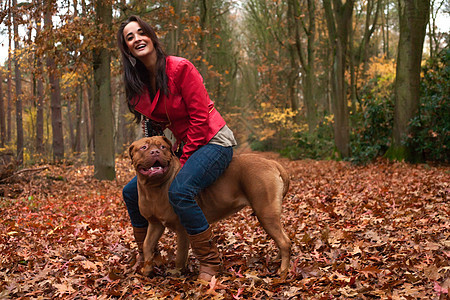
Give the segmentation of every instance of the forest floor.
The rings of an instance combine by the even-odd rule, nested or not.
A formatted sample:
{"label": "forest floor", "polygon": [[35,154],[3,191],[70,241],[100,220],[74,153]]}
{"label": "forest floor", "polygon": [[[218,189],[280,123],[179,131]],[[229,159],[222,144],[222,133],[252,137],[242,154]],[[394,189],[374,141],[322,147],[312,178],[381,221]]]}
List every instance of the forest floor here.
{"label": "forest floor", "polygon": [[245,209],[232,217],[215,225],[214,229],[224,261],[225,272],[207,285],[196,281],[197,260],[191,255],[189,261],[188,272],[180,275],[174,269],[175,239],[171,232],[166,231],[159,243],[164,265],[151,277],[142,277],[132,267],[137,252],[132,237],[132,231],[121,195],[121,189],[134,174],[128,158],[119,158],[116,163],[117,179],[113,181],[98,181],[93,178],[93,167],[73,164],[50,165],[35,172],[24,172],[8,181],[0,182],[0,210],[1,214],[0,235],[0,299],[448,299],[450,282],[450,167],[387,162],[382,160],[365,166],[356,166],[346,162],[302,160],[290,161],[269,153],[262,153],[281,162],[291,174],[291,188],[285,200],[282,221],[292,242],[292,258],[290,272],[284,281],[275,274],[278,266],[276,245],[267,236],[249,210]]}

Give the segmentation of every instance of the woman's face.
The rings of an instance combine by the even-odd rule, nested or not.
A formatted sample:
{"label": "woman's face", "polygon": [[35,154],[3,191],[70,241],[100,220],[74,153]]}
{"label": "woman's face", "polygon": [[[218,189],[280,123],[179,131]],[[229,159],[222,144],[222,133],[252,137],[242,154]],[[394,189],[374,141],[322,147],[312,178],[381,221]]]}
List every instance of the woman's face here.
{"label": "woman's face", "polygon": [[153,43],[150,37],[146,36],[138,23],[134,21],[132,21],[124,27],[123,34],[126,44],[131,54],[142,61],[147,56],[156,55]]}

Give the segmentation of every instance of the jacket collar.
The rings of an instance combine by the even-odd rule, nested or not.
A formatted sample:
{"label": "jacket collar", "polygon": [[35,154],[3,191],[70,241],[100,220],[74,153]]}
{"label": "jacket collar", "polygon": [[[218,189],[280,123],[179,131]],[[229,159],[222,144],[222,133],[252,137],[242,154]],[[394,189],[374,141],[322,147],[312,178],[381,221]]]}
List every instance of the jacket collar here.
{"label": "jacket collar", "polygon": [[137,111],[148,118],[151,118],[151,116],[156,107],[158,101],[160,96],[160,90],[158,90],[153,100],[151,100],[148,91],[134,98],[138,101],[134,108]]}

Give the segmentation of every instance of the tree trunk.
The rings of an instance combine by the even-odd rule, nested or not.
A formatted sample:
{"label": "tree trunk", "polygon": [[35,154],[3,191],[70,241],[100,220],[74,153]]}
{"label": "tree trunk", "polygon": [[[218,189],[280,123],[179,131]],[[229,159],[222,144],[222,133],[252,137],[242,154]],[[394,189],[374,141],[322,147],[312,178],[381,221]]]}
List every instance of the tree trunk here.
{"label": "tree trunk", "polygon": [[[16,13],[13,14],[14,40],[14,55],[15,76],[16,106],[16,133],[17,139],[16,143],[17,149],[17,162],[22,165],[23,162],[23,154],[24,148],[23,131],[22,108],[22,86],[21,73],[19,61],[19,45],[18,22]],[[13,0],[13,5],[15,9],[17,6],[17,0]]]}
{"label": "tree trunk", "polygon": [[423,47],[427,24],[429,18],[430,0],[417,0],[413,1],[403,0],[398,0],[399,13],[400,35],[399,40],[396,73],[395,88],[395,102],[394,117],[393,140],[391,147],[386,155],[390,158],[396,160],[416,160],[416,155],[412,149],[405,146],[404,142],[410,132],[409,125],[410,120],[417,114],[419,106],[420,82],[420,75]]}
{"label": "tree trunk", "polygon": [[180,33],[182,28],[180,27],[182,26],[180,21],[181,11],[183,1],[179,0],[173,0],[169,2],[174,9],[174,13],[176,20],[173,25],[171,29],[167,34],[167,38],[165,39],[167,42],[167,46],[166,50],[169,55],[179,55],[179,41]]}
{"label": "tree trunk", "polygon": [[[51,113],[53,152],[53,160],[58,161],[64,159],[64,143],[62,119],[60,84],[57,67],[51,51],[48,51],[46,58],[50,87]],[[52,19],[54,0],[48,0],[44,16],[44,27],[48,34],[51,32],[53,26]],[[49,38],[49,43],[53,43],[52,38]],[[52,49],[54,44],[49,44]]]}
{"label": "tree trunk", "polygon": [[[101,44],[93,50],[94,93],[94,105],[93,109],[94,125],[94,149],[95,153],[94,168],[94,178],[101,179],[113,180],[115,177],[114,146],[113,129],[113,118],[111,88],[111,77],[110,70],[111,54],[108,45]],[[100,33],[111,33],[112,23],[112,7],[108,0],[95,0],[96,26]]]}
{"label": "tree trunk", "polygon": [[92,125],[91,120],[92,122],[91,105],[91,101],[92,103],[90,89],[89,87],[84,87],[83,90],[84,96],[83,107],[83,111],[85,124],[86,146],[88,159],[88,163],[92,165],[92,145],[93,141],[92,135],[93,137],[92,130]]}
{"label": "tree trunk", "polygon": [[288,43],[288,50],[290,61],[290,69],[288,77],[288,91],[290,106],[292,110],[295,114],[294,121],[296,124],[300,124],[300,105],[298,97],[297,88],[299,76],[298,77],[299,69],[299,65],[296,58],[296,41],[300,38],[296,39],[293,38],[298,36],[298,32],[296,16],[296,8],[295,4],[296,0],[288,0],[288,9],[287,13],[288,17],[288,34],[291,39]]}
{"label": "tree trunk", "polygon": [[428,32],[429,48],[430,54],[430,58],[433,58],[438,54],[440,46],[440,40],[441,40],[439,36],[436,32],[437,27],[436,22],[436,20],[438,16],[440,10],[445,3],[446,2],[445,0],[439,1],[435,0],[431,0],[430,7],[430,19],[428,27],[429,28]]}
{"label": "tree trunk", "polygon": [[[44,130],[44,94],[43,71],[42,61],[40,57],[35,57],[36,63],[36,99],[37,97],[36,106],[36,140],[35,138],[36,153],[43,155],[44,153],[44,136],[43,138]],[[40,13],[36,20],[36,40],[42,34],[41,29],[41,24],[42,18]]]}
{"label": "tree trunk", "polygon": [[[378,22],[378,18],[382,5],[382,0],[376,0],[376,7],[375,4],[375,0],[372,0],[367,2],[366,16],[366,20],[364,28],[364,34],[358,50],[358,60],[356,66],[358,66],[362,61],[363,65],[363,76],[367,69],[369,43],[372,36],[375,31]],[[372,14],[373,15],[372,22],[371,19]],[[375,11],[374,10],[375,7]]]}
{"label": "tree trunk", "polygon": [[11,0],[9,0],[8,9],[9,7],[8,16],[9,20],[8,25],[8,71],[7,78],[8,82],[7,89],[7,106],[6,110],[7,126],[6,138],[7,142],[10,142],[12,137],[12,80],[12,55],[11,57],[12,49],[12,32],[11,28],[12,20],[12,5]]}
{"label": "tree trunk", "polygon": [[43,138],[44,130],[44,89],[42,77],[43,76],[42,63],[40,59],[41,58],[37,58],[37,68],[38,72],[37,85],[37,100],[36,123],[36,151],[40,154],[44,154],[44,136]]}
{"label": "tree trunk", "polygon": [[3,74],[0,70],[0,148],[3,148],[6,143],[6,130],[5,125],[6,127],[5,118],[5,112],[4,107],[5,107],[4,103],[3,86]]}
{"label": "tree trunk", "polygon": [[67,116],[66,118],[68,127],[70,143],[70,149],[72,152],[73,153],[74,152],[75,144],[75,132],[73,119],[72,106],[71,99],[65,99],[67,100],[66,104],[67,108]]}
{"label": "tree trunk", "polygon": [[78,91],[78,97],[76,100],[76,129],[75,127],[76,132],[74,148],[73,149],[74,153],[78,154],[81,153],[81,131],[82,115],[83,95],[82,84],[78,84],[76,88]]}
{"label": "tree trunk", "polygon": [[314,92],[316,75],[315,72],[315,54],[316,22],[315,17],[316,11],[315,0],[308,0],[308,16],[309,28],[307,34],[308,38],[307,47],[307,65],[305,70],[304,94],[307,113],[307,120],[309,132],[312,133],[314,132],[317,126],[317,99]]}
{"label": "tree trunk", "polygon": [[334,114],[334,134],[336,147],[341,157],[347,157],[350,155],[349,144],[349,114],[346,94],[345,73],[346,60],[345,53],[345,47],[347,46],[338,40],[336,44],[333,67],[332,70],[332,107]]}
{"label": "tree trunk", "polygon": [[332,79],[331,83],[332,87],[332,107],[334,115],[334,137],[336,147],[341,157],[347,157],[351,154],[349,144],[350,140],[349,123],[349,114],[346,93],[345,71],[348,46],[348,42],[352,19],[353,6],[354,0],[349,0],[344,3],[339,0],[334,0],[332,5],[330,0],[323,0],[329,34],[330,42],[332,46],[333,54],[333,58]]}
{"label": "tree trunk", "polygon": [[[358,89],[357,84],[360,80],[357,80],[361,77],[364,78],[367,71],[367,67],[369,44],[371,38],[375,30],[378,23],[378,17],[382,7],[382,0],[369,0],[366,4],[366,14],[363,37],[356,51],[353,46],[353,34],[351,34],[350,41],[350,61],[351,83],[351,89],[352,111],[356,113],[356,107],[357,93]],[[361,74],[359,73],[361,62],[363,66]]]}
{"label": "tree trunk", "polygon": [[349,53],[350,53],[349,57],[349,61],[350,83],[350,88],[351,110],[351,114],[355,114],[357,110],[356,108],[357,96],[357,83],[356,78],[357,70],[355,70],[359,68],[359,63],[356,63],[355,52],[353,45],[354,41],[353,38],[354,34],[352,33],[349,38]]}
{"label": "tree trunk", "polygon": [[121,148],[118,143],[119,143],[119,127],[120,121],[119,123],[120,115],[120,103],[122,98],[118,97],[118,93],[117,88],[120,85],[121,79],[117,77],[113,78],[112,79],[112,88],[111,86],[112,91],[112,95],[113,117],[113,123],[114,127],[113,132],[114,146],[116,151],[120,149]]}
{"label": "tree trunk", "polygon": [[300,105],[299,101],[297,85],[298,81],[298,64],[295,59],[295,53],[290,44],[289,48],[290,62],[290,70],[288,78],[288,95],[291,109],[295,113],[294,117],[294,121],[296,124],[300,124]]}
{"label": "tree trunk", "polygon": [[[125,101],[120,101],[119,104],[119,134],[121,137],[121,144],[119,144],[119,149],[120,153],[127,149],[131,142],[135,140],[136,136],[134,134],[134,129],[133,131],[134,126],[132,127],[129,125],[134,125],[127,122],[127,119],[124,117],[129,114],[129,111]],[[119,99],[125,99],[125,94],[123,89],[122,88],[119,95]]]}
{"label": "tree trunk", "polygon": [[[81,133],[82,111],[82,106],[83,98],[82,89],[82,85],[79,81],[75,87],[77,96],[79,97],[75,97],[75,134],[74,139],[72,145],[72,151],[75,155],[79,155],[81,152]],[[76,18],[78,17],[78,0],[73,0],[73,17]],[[74,57],[75,62],[78,58],[78,52],[75,52]]]}
{"label": "tree trunk", "polygon": [[389,17],[390,19],[389,11],[390,13],[389,6],[389,0],[384,0],[386,1],[386,5],[385,10],[386,11],[385,18],[385,22],[386,22],[385,26],[386,38],[385,51],[386,59],[389,59],[390,57],[390,43],[389,38],[390,40],[389,33],[390,33],[389,26]]}
{"label": "tree trunk", "polygon": [[[306,115],[308,126],[308,130],[310,133],[314,132],[317,125],[317,107],[316,98],[314,94],[315,64],[315,37],[316,33],[315,10],[315,4],[314,0],[308,0],[308,29],[301,21],[301,12],[299,6],[298,0],[289,0],[288,5],[288,28],[289,34],[293,39],[302,70],[302,74],[304,75],[304,80],[302,80],[304,102],[306,109]],[[302,46],[304,43],[300,35],[300,28],[303,27],[307,37],[307,47],[306,51],[307,55],[306,60]],[[293,72],[298,73],[298,69],[294,69]]]}
{"label": "tree trunk", "polygon": [[211,4],[211,0],[202,0],[200,4],[200,25],[202,30],[200,38],[199,46],[201,53],[200,52],[201,59],[199,63],[200,65],[200,73],[204,76],[206,76],[207,68],[206,62],[207,56],[207,39],[209,35],[210,25]]}

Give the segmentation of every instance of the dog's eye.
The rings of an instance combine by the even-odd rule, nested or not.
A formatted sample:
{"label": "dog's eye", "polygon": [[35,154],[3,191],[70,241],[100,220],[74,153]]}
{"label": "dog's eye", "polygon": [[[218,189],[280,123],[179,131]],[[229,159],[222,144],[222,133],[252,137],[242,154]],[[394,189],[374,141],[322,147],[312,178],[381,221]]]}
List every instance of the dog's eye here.
{"label": "dog's eye", "polygon": [[163,145],[162,144],[160,148],[163,150],[166,149],[166,146]]}
{"label": "dog's eye", "polygon": [[147,145],[143,145],[140,149],[143,150],[145,150],[149,147]]}

